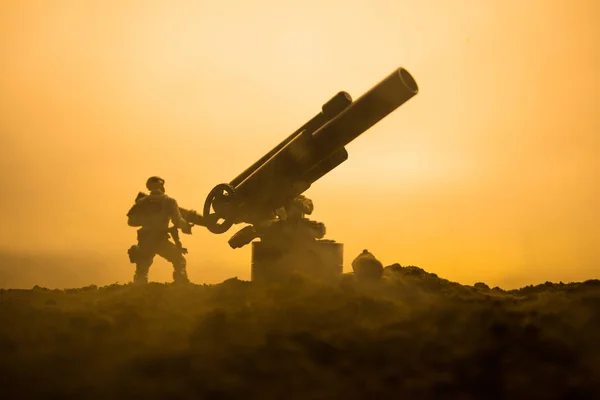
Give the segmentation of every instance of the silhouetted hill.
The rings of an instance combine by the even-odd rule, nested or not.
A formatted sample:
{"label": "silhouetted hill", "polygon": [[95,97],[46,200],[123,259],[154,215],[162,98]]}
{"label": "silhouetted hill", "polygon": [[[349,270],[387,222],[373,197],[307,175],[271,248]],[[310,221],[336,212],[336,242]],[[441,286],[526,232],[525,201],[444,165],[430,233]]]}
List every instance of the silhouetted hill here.
{"label": "silhouetted hill", "polygon": [[47,287],[62,287],[76,285],[85,285],[91,282],[107,282],[107,266],[111,263],[101,254],[77,253],[65,254],[12,252],[0,251],[0,288],[32,287],[34,282]]}
{"label": "silhouetted hill", "polygon": [[335,283],[320,283],[299,274],[277,284],[261,286],[234,278],[217,285],[168,285],[152,283],[146,286],[118,285],[61,290],[3,290],[0,308],[0,395],[17,397],[72,398],[331,399],[400,398],[428,399],[455,398],[557,399],[598,397],[600,375],[600,281],[565,284],[547,284],[510,291],[489,288],[484,284],[469,286],[447,281],[416,267],[402,267],[396,264],[386,267],[382,281],[358,282],[348,273]]}

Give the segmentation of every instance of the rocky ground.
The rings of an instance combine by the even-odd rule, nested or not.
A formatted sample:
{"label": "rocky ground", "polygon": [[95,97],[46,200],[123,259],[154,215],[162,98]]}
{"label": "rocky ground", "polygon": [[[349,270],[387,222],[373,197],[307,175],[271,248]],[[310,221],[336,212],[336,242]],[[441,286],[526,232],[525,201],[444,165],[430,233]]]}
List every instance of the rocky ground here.
{"label": "rocky ground", "polygon": [[383,279],[375,282],[359,282],[351,275],[344,275],[337,283],[320,283],[300,275],[274,285],[260,286],[234,278],[217,285],[116,285],[65,290],[2,290],[0,309],[0,397],[5,398],[59,398],[322,399],[583,399],[600,398],[600,281],[532,286],[512,291],[488,288],[484,283],[468,287],[439,278],[418,268],[395,265],[386,268]]}

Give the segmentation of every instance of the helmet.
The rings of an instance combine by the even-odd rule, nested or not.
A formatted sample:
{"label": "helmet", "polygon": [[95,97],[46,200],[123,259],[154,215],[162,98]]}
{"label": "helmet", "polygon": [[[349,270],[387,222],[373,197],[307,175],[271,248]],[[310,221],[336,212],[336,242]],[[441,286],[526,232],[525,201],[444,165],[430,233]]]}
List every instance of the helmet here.
{"label": "helmet", "polygon": [[163,186],[165,182],[164,179],[161,178],[157,176],[153,176],[149,178],[148,179],[146,183],[146,188],[149,190],[151,190],[157,186]]}

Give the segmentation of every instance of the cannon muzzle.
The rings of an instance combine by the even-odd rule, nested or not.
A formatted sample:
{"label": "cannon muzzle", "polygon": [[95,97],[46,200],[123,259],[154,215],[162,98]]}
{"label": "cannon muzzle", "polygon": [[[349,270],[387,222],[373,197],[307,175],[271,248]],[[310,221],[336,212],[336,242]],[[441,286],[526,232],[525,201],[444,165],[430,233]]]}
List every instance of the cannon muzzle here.
{"label": "cannon muzzle", "polygon": [[405,68],[398,68],[354,102],[347,92],[340,92],[322,106],[322,111],[298,129],[229,183],[217,185],[210,193],[205,202],[203,213],[206,226],[212,233],[224,233],[235,223],[247,223],[254,224],[269,217],[271,213],[291,199],[303,193],[315,182],[345,161],[349,155],[344,147],[418,93],[418,84]]}

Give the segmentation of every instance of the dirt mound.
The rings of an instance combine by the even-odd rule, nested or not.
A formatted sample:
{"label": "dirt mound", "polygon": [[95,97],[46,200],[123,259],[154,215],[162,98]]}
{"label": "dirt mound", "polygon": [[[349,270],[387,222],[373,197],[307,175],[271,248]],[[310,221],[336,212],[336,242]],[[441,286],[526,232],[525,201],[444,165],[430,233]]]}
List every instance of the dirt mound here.
{"label": "dirt mound", "polygon": [[275,285],[258,285],[233,278],[217,285],[169,285],[152,283],[145,286],[115,285],[64,290],[50,290],[38,287],[31,290],[4,290],[0,307],[0,395],[17,397],[104,398],[258,398],[262,399],[329,398],[357,399],[372,398],[592,398],[597,394],[600,377],[600,285],[594,281],[565,285],[556,284],[510,292],[461,285],[444,280],[418,267],[387,266],[380,281],[359,282],[350,273],[334,284],[323,284],[300,274]]}

